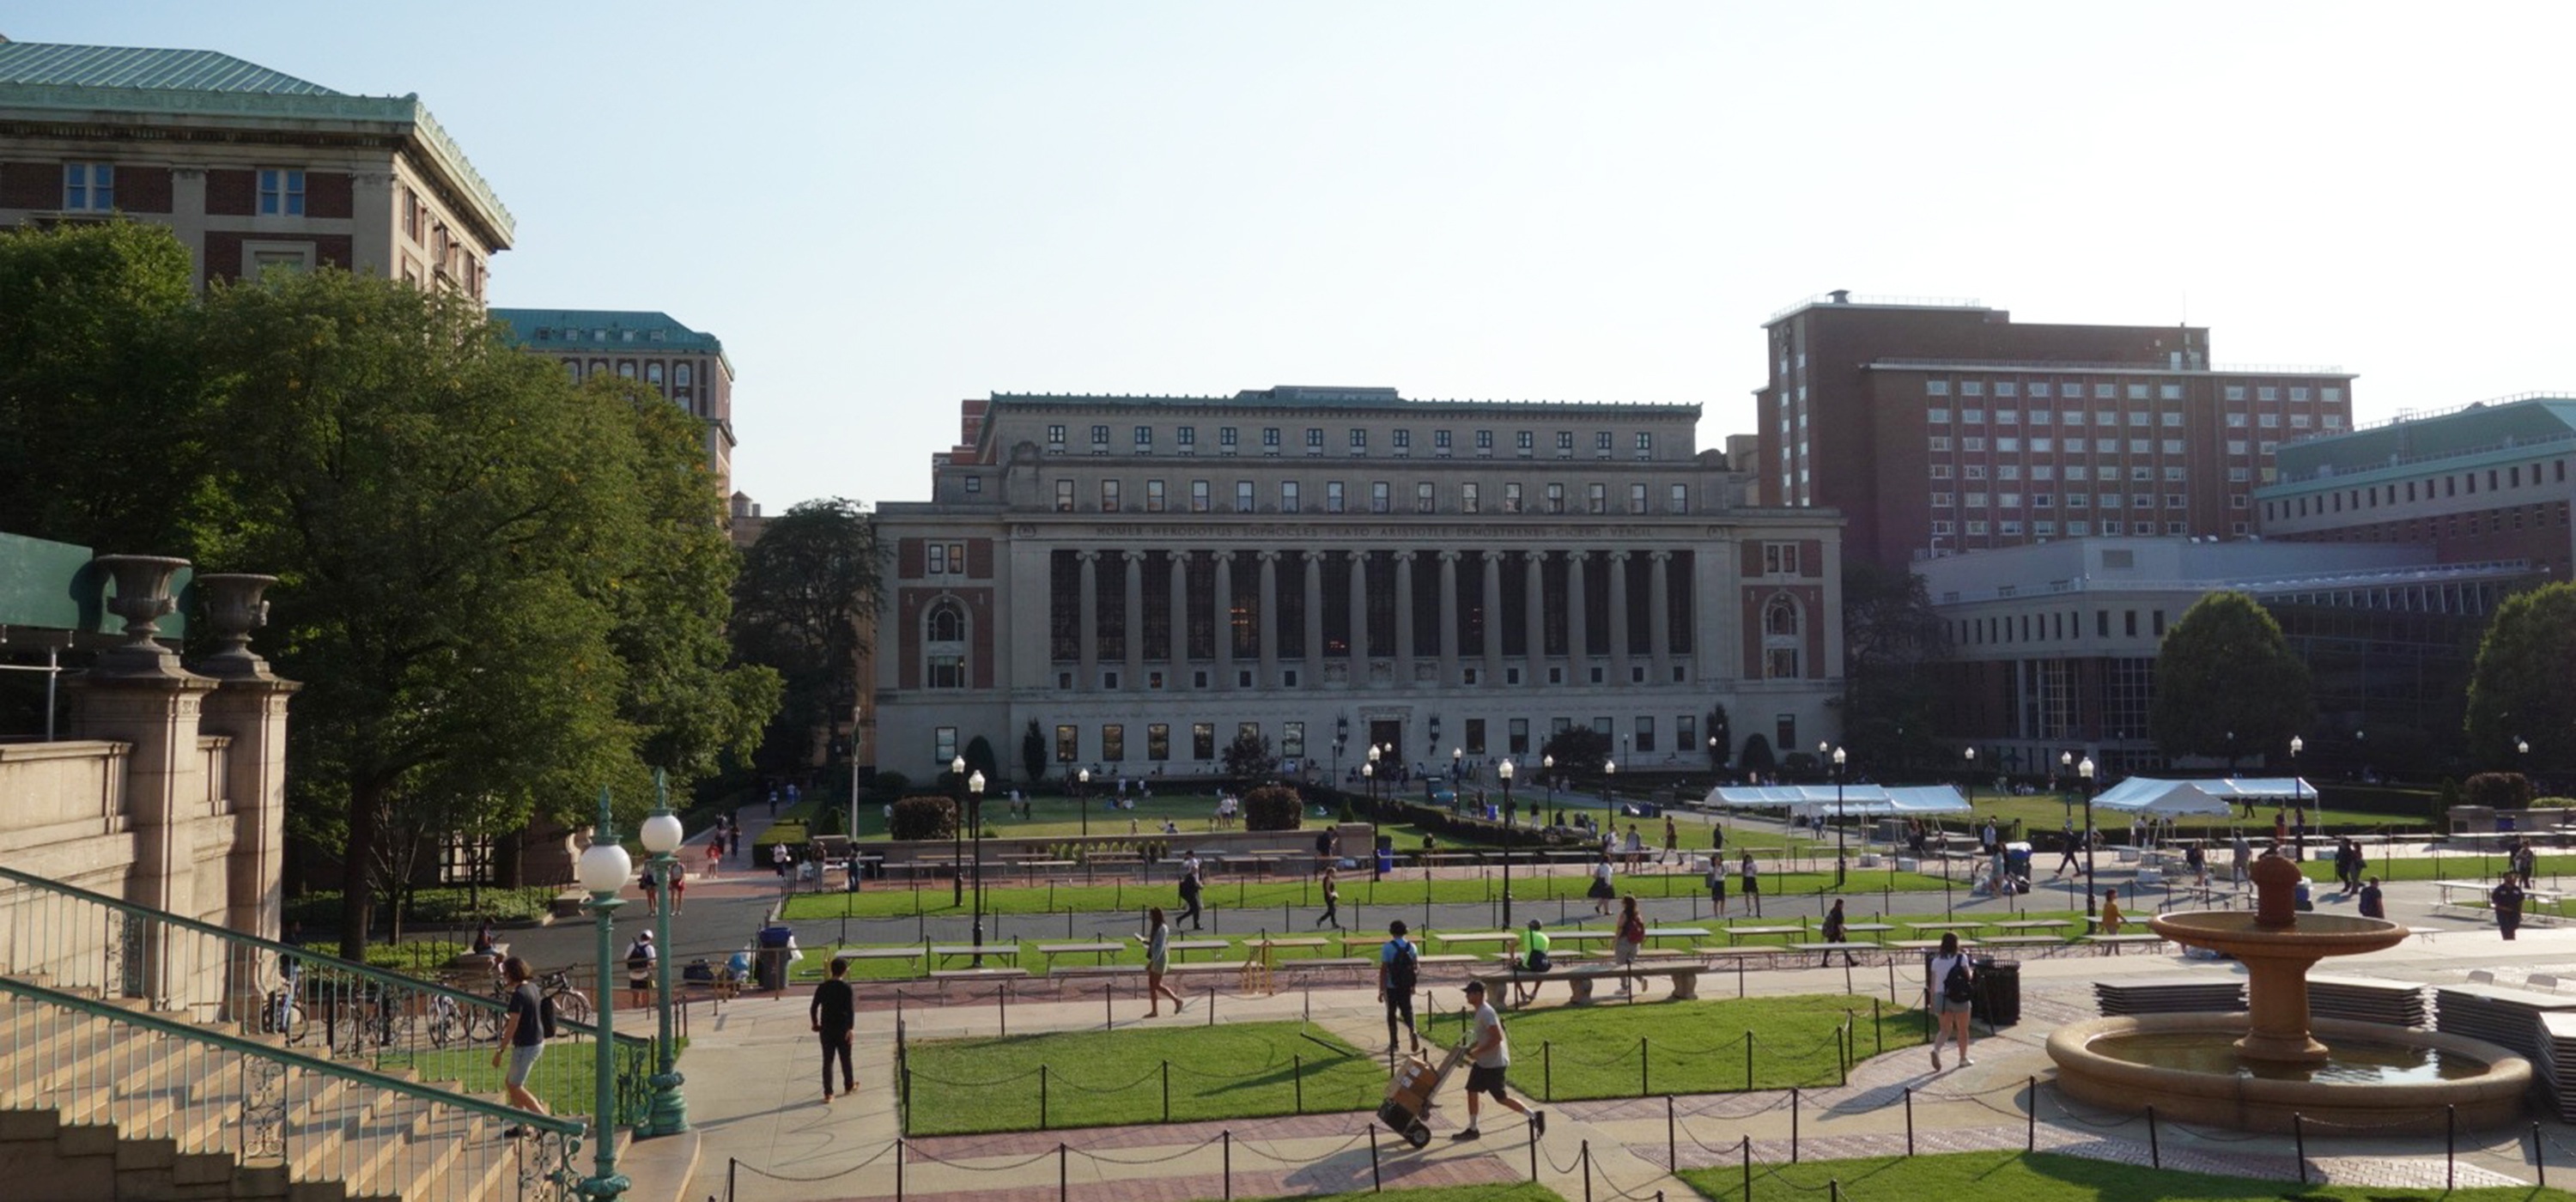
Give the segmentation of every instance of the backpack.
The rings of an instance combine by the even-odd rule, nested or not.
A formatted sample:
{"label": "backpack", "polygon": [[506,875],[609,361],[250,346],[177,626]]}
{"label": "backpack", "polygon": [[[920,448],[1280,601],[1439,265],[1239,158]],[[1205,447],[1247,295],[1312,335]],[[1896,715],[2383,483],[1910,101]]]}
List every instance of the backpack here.
{"label": "backpack", "polygon": [[652,960],[650,956],[641,950],[640,946],[630,952],[626,960],[626,966],[629,971],[639,973],[648,971],[652,965]]}
{"label": "backpack", "polygon": [[538,1013],[540,1030],[544,1038],[549,1039],[557,1038],[558,1032],[558,1015],[555,1001],[552,996],[539,992]]}
{"label": "backpack", "polygon": [[1418,954],[1408,940],[1401,944],[1401,949],[1392,961],[1388,963],[1388,987],[1391,992],[1410,993],[1416,988],[1418,981]]}
{"label": "backpack", "polygon": [[1956,960],[1946,975],[1943,985],[1943,994],[1946,1000],[1953,1002],[1967,1002],[1973,1000],[1973,988],[1965,960],[1964,955]]}

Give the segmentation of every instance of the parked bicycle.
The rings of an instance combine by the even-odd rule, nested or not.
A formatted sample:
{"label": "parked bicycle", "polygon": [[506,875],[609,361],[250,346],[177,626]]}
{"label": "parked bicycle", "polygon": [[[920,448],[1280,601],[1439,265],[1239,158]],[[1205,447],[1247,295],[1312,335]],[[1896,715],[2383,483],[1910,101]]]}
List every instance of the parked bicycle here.
{"label": "parked bicycle", "polygon": [[540,984],[542,996],[553,1001],[558,1019],[587,1024],[593,1021],[595,1009],[589,996],[571,985],[568,971],[556,970],[541,975]]}

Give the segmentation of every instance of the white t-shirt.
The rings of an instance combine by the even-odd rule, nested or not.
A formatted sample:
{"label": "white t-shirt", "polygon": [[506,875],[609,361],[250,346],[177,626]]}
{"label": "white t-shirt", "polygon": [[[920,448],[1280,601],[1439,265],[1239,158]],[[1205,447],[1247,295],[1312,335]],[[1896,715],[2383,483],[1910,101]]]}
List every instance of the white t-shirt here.
{"label": "white t-shirt", "polygon": [[1479,1003],[1474,1015],[1474,1036],[1470,1047],[1481,1046],[1490,1030],[1497,1040],[1490,1052],[1479,1054],[1473,1062],[1477,1068],[1503,1068],[1509,1065],[1510,1059],[1507,1035],[1503,1033],[1498,1015],[1489,1003]]}

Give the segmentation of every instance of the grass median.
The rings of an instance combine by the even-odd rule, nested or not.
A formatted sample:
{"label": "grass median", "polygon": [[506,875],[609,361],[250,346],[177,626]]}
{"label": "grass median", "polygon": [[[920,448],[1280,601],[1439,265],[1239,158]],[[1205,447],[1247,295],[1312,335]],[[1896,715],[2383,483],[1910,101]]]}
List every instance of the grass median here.
{"label": "grass median", "polygon": [[[1068,1032],[981,1039],[912,1042],[908,1047],[907,1135],[921,1136],[1214,1120],[1374,1109],[1388,1082],[1384,1063],[1318,1027],[1290,1022],[1193,1025],[1174,1025],[1106,1032]],[[1183,1020],[1200,1017],[1203,1000],[1183,1012]]]}
{"label": "grass median", "polygon": [[[2008,1198],[2018,1202],[2163,1202],[2182,1198],[2202,1202],[2409,1202],[2416,1199],[2441,1199],[2445,1202],[2566,1202],[2575,1196],[2564,1191],[2525,1186],[2440,1190],[2367,1186],[2300,1185],[2283,1181],[2184,1172],[2047,1153],[1977,1152],[1754,1165],[1753,1194],[1775,1198],[1837,1196],[1847,1202],[1908,1202],[1923,1198]],[[1676,1174],[1706,1198],[1722,1202],[1749,1200],[1741,1166],[1682,1170]]]}
{"label": "grass median", "polygon": [[[1844,1070],[1838,1043],[1847,1019],[1851,1024],[1857,1060],[1922,1042],[1924,1026],[1920,1010],[1873,1005],[1870,999],[1851,995],[1794,995],[1777,997],[1700,1001],[1659,1000],[1513,1011],[1503,1018],[1514,1058],[1509,1074],[1515,1089],[1549,1102],[1838,1085]],[[1464,1037],[1468,1014],[1454,1009],[1434,1015],[1424,1038],[1448,1043]]]}

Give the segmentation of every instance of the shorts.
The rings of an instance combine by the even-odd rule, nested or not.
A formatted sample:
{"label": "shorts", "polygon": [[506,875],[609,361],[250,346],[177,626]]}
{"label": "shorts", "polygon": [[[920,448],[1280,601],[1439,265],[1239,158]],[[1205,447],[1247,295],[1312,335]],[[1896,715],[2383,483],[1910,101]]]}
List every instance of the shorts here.
{"label": "shorts", "polygon": [[651,989],[653,984],[653,979],[651,973],[639,973],[631,972],[627,975],[630,989],[638,991],[645,991]]}
{"label": "shorts", "polygon": [[1481,1092],[1489,1094],[1498,1100],[1504,1099],[1506,1066],[1471,1066],[1465,1090],[1470,1094]]}
{"label": "shorts", "polygon": [[543,1043],[513,1045],[510,1049],[510,1058],[505,1080],[509,1086],[524,1087],[531,1072],[546,1047]]}
{"label": "shorts", "polygon": [[1944,995],[1936,999],[1935,1008],[1937,1013],[1942,1015],[1970,1013],[1973,1005],[1973,1000],[1964,1000],[1954,1001]]}

